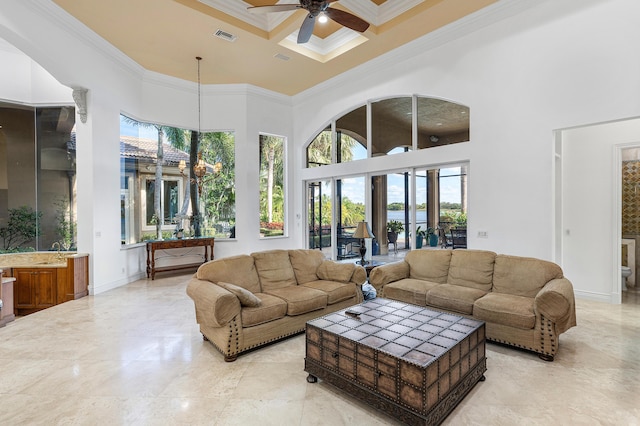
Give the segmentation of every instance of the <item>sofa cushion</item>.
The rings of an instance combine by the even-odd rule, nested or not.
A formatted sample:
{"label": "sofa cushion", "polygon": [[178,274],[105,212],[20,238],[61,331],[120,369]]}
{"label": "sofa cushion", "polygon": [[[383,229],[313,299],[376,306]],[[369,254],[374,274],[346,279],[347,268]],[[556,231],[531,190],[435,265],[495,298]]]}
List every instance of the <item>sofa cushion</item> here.
{"label": "sofa cushion", "polygon": [[264,293],[258,293],[256,296],[260,298],[261,302],[260,306],[256,307],[243,307],[241,311],[242,325],[244,327],[250,327],[282,318],[286,315],[287,309],[287,303],[283,300],[277,297]]}
{"label": "sofa cushion", "polygon": [[254,265],[254,258],[247,255],[239,255],[210,261],[205,263],[198,268],[196,275],[197,279],[206,280],[216,283],[221,282],[230,282],[255,294],[261,291],[260,283],[256,269]]}
{"label": "sofa cushion", "polygon": [[322,280],[335,281],[345,283],[349,282],[357,265],[350,263],[340,263],[327,260],[320,265],[317,272],[318,277]]}
{"label": "sofa cushion", "polygon": [[450,267],[448,273],[447,284],[473,288],[485,291],[483,292],[491,291],[495,259],[496,253],[490,251],[478,250],[454,250],[451,255]]}
{"label": "sofa cushion", "polygon": [[497,255],[495,263],[493,285],[493,292],[509,294],[528,297],[535,297],[541,288],[551,280],[564,277],[561,268],[557,264],[547,261],[532,258],[502,255]]}
{"label": "sofa cushion", "polygon": [[441,284],[430,289],[426,295],[426,304],[430,306],[456,312],[462,314],[471,315],[473,311],[473,305],[475,301],[486,294],[487,292],[479,289],[455,285],[445,284]]}
{"label": "sofa cushion", "polygon": [[321,263],[325,260],[324,254],[319,250],[297,249],[299,250],[289,250],[289,257],[298,284],[303,284],[308,282],[317,280],[318,278],[316,272]]}
{"label": "sofa cushion", "polygon": [[241,306],[255,307],[260,306],[261,300],[252,293],[245,289],[241,287],[237,286],[233,284],[222,282],[218,282],[218,286],[219,285],[232,293],[237,296],[240,302]]}
{"label": "sofa cushion", "polygon": [[357,296],[357,287],[353,284],[347,284],[334,281],[322,280],[317,280],[303,284],[303,286],[320,290],[328,294],[327,304],[330,305]]}
{"label": "sofa cushion", "polygon": [[536,320],[533,307],[533,303],[534,299],[527,297],[520,296],[501,293],[489,293],[475,301],[473,309],[473,317],[487,322],[509,326],[521,329],[530,329],[534,328]]}
{"label": "sofa cushion", "polygon": [[409,278],[420,279],[438,283],[447,283],[448,274],[451,257],[451,250],[411,250],[405,257],[404,261],[409,264]]}
{"label": "sofa cushion", "polygon": [[253,253],[251,255],[255,262],[255,267],[264,293],[272,289],[293,286],[297,284],[293,268],[290,261],[288,250],[272,250]]}
{"label": "sofa cushion", "polygon": [[280,298],[287,302],[287,315],[293,316],[302,314],[316,310],[322,309],[327,306],[328,295],[323,291],[303,286],[288,286],[290,287],[277,288],[268,290],[267,293]]}
{"label": "sofa cushion", "polygon": [[406,278],[385,285],[383,288],[383,297],[422,306],[426,306],[426,293],[432,288],[440,284],[438,283],[410,278]]}

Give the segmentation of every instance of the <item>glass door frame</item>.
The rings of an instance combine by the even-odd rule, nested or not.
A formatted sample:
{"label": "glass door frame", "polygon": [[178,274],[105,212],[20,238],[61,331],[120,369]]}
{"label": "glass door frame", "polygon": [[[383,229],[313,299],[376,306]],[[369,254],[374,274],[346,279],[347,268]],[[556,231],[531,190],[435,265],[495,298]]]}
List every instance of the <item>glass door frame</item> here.
{"label": "glass door frame", "polygon": [[[467,160],[458,162],[416,166],[407,168],[379,170],[362,174],[345,175],[308,179],[303,181],[303,186],[305,193],[305,221],[306,229],[309,229],[309,184],[316,182],[330,182],[332,206],[331,231],[331,259],[337,259],[338,253],[337,245],[338,241],[337,231],[338,227],[337,220],[339,216],[337,198],[337,181],[352,177],[364,177],[365,185],[372,182],[372,177],[400,173],[407,173],[409,190],[405,192],[405,200],[409,199],[409,228],[406,232],[408,236],[414,236],[416,231],[416,222],[417,218],[416,209],[416,183],[417,178],[416,173],[420,171],[436,170],[454,167],[466,167],[467,186],[469,184],[470,164]],[[372,190],[365,190],[365,220],[372,226]],[[370,259],[372,252],[372,239],[366,240],[367,254],[365,259]],[[416,238],[409,238],[409,250],[416,250]],[[306,232],[304,244],[309,247],[310,232]]]}

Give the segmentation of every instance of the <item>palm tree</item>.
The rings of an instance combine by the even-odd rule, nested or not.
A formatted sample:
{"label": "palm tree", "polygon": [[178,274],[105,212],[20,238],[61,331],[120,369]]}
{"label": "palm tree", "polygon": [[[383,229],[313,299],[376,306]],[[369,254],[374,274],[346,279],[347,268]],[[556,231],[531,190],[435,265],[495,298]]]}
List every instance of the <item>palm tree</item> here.
{"label": "palm tree", "polygon": [[[308,147],[307,149],[308,163],[320,165],[331,164],[332,158],[332,144],[331,133],[329,130],[325,130],[316,136],[316,137]],[[353,160],[353,149],[359,141],[344,133],[340,133],[339,137],[340,143],[340,156],[341,162],[348,162]]]}
{"label": "palm tree", "polygon": [[[274,187],[284,188],[283,162],[284,154],[284,138],[266,135],[260,135],[260,144],[261,166],[266,165],[266,170],[261,170],[261,182],[266,184],[266,213],[266,222],[274,222],[273,213],[273,209]],[[266,173],[266,180],[264,175]]]}
{"label": "palm tree", "polygon": [[[201,237],[201,217],[199,209],[198,197],[198,193],[195,181],[190,179],[190,191],[189,191],[192,210],[192,214],[191,223],[194,228],[194,237]],[[189,171],[189,176],[193,176],[193,166],[197,164],[198,158],[199,143],[200,137],[199,132],[191,131],[189,155],[189,162],[190,166]]]}
{"label": "palm tree", "polygon": [[205,180],[203,188],[203,196],[205,204],[204,209],[207,218],[215,223],[222,219],[235,219],[235,141],[233,132],[210,132],[203,133],[200,142],[200,148],[204,161],[210,164],[220,163],[223,167],[218,173],[211,175]]}
{"label": "palm tree", "polygon": [[156,232],[157,239],[162,239],[162,226],[164,222],[164,215],[161,206],[162,186],[162,182],[164,158],[163,143],[165,133],[171,145],[179,149],[184,149],[186,145],[185,140],[185,134],[182,129],[150,123],[137,121],[126,116],[123,116],[124,121],[132,125],[147,128],[155,128],[157,131],[157,145],[156,164],[154,190],[154,213],[153,217],[155,222]]}
{"label": "palm tree", "polygon": [[311,143],[308,147],[307,150],[308,163],[318,165],[331,163],[331,148],[332,150],[331,132],[325,130],[320,133]]}

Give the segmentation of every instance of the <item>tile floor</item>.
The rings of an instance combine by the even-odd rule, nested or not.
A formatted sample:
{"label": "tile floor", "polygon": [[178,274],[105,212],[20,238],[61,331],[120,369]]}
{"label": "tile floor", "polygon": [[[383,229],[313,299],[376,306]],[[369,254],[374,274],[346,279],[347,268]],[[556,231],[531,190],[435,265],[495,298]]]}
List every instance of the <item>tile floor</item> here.
{"label": "tile floor", "polygon": [[[185,293],[187,275],[161,276],[154,281],[142,280],[108,292],[66,303],[17,320],[0,329],[0,425],[362,425],[396,425],[396,420],[371,409],[342,392],[324,383],[308,384],[303,369],[304,339],[302,335],[239,357],[235,363],[225,363],[221,355],[207,342],[203,341],[196,325],[193,304]],[[535,354],[493,344],[487,344],[487,381],[479,383],[446,420],[445,425],[569,425],[640,425],[640,305],[630,304],[614,305],[577,300],[578,326],[562,335],[560,351],[553,363],[542,362]]]}

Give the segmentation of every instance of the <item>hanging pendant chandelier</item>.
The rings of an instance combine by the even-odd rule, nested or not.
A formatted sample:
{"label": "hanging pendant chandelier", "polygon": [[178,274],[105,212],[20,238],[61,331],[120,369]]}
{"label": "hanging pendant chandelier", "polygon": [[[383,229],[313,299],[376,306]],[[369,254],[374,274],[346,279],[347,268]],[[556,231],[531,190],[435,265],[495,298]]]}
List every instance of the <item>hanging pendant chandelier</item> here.
{"label": "hanging pendant chandelier", "polygon": [[[200,62],[203,58],[198,56],[196,57],[197,63],[197,98],[198,120],[198,131],[197,135],[198,147],[199,148],[197,161],[193,166],[193,173],[194,177],[191,178],[191,182],[197,185],[199,198],[201,196],[204,182],[207,177],[207,165],[203,158],[203,154],[201,148],[201,85]],[[184,160],[180,160],[178,167],[183,176],[186,168],[186,163]],[[222,164],[218,161],[212,168],[213,173],[216,174],[222,169]]]}

